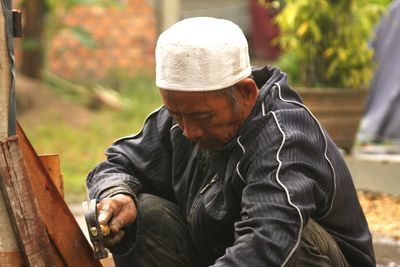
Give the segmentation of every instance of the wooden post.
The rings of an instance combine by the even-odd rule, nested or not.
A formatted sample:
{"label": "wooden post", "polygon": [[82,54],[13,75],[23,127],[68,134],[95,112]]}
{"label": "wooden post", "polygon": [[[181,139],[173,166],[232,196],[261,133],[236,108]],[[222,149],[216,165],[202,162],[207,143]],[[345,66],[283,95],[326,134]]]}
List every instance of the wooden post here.
{"label": "wooden post", "polygon": [[47,0],[36,0],[34,1],[25,1],[24,6],[24,30],[23,34],[24,38],[31,40],[37,44],[39,44],[33,48],[23,50],[22,53],[21,72],[29,77],[36,79],[42,79],[42,71],[44,63],[44,44],[47,42],[44,38],[45,21],[47,5]]}
{"label": "wooden post", "polygon": [[11,79],[10,62],[6,34],[6,26],[5,19],[3,13],[3,1],[0,1],[1,5],[0,6],[0,52],[0,138],[3,139],[8,136],[8,119],[9,99],[9,95],[11,83]]}
{"label": "wooden post", "polygon": [[[9,97],[11,82],[10,60],[7,43],[6,30],[6,23],[3,10],[4,10],[3,1],[0,1],[0,140],[4,140],[8,135],[8,123]],[[22,263],[22,258],[8,212],[6,208],[5,202],[2,190],[0,188],[0,266],[20,266]]]}
{"label": "wooden post", "polygon": [[23,252],[24,259],[28,266],[55,266],[55,262],[51,245],[45,226],[39,214],[35,197],[30,182],[30,178],[19,145],[18,136],[11,136],[5,141],[0,143],[0,184],[10,216],[20,247]]}

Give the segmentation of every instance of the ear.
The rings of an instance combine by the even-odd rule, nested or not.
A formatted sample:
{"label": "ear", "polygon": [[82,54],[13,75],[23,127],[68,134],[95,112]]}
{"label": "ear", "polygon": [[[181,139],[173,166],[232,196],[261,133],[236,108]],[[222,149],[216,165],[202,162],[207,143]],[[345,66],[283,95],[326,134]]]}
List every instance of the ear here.
{"label": "ear", "polygon": [[253,79],[249,78],[245,78],[237,83],[236,86],[237,90],[236,91],[238,95],[241,99],[242,100],[244,105],[252,107],[255,103],[257,99],[259,93],[259,89],[258,89],[256,84]]}

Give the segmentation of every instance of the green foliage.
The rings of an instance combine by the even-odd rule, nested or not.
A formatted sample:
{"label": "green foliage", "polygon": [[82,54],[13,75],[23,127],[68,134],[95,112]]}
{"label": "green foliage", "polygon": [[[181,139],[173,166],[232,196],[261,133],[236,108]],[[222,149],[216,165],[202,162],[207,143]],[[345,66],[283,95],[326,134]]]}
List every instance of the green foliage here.
{"label": "green foliage", "polygon": [[338,87],[355,88],[362,88],[367,86],[372,76],[374,67],[372,62],[373,52],[368,43],[373,34],[375,26],[385,9],[384,1],[354,0],[287,0],[284,9],[276,16],[276,21],[280,28],[281,32],[278,42],[285,53],[292,55],[292,65],[299,63],[300,81],[307,86],[313,86],[320,84]]}
{"label": "green foliage", "polygon": [[80,26],[72,26],[74,27],[69,27],[69,29],[73,34],[76,39],[82,44],[86,47],[91,49],[95,49],[97,47],[97,43],[96,42],[92,37],[91,35],[87,30]]}
{"label": "green foliage", "polygon": [[32,38],[25,38],[23,42],[22,43],[22,49],[28,51],[32,51],[37,49],[40,45],[38,41]]}
{"label": "green foliage", "polygon": [[276,64],[280,69],[289,74],[287,79],[289,79],[291,84],[298,84],[300,81],[300,70],[298,66],[299,66],[299,58],[293,53],[283,53],[279,58],[278,62],[276,62]]}

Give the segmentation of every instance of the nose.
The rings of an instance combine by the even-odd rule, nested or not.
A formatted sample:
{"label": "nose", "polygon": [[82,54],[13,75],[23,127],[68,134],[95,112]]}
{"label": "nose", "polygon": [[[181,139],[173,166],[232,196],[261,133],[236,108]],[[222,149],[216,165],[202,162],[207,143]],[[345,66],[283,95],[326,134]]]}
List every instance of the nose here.
{"label": "nose", "polygon": [[204,135],[204,132],[202,128],[194,122],[189,119],[184,119],[183,118],[181,128],[182,126],[184,136],[188,139],[194,141],[195,141]]}

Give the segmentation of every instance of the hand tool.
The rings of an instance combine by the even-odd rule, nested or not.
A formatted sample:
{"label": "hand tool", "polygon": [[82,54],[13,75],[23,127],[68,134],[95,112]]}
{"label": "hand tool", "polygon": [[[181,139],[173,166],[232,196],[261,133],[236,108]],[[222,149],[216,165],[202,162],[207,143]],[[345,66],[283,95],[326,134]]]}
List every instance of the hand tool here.
{"label": "hand tool", "polygon": [[103,225],[99,224],[98,219],[97,208],[95,199],[91,199],[91,200],[83,202],[82,206],[85,219],[88,229],[90,239],[93,245],[94,252],[93,253],[95,259],[100,259],[105,258],[109,255],[104,245],[104,238],[110,234],[110,227],[107,225]]}

